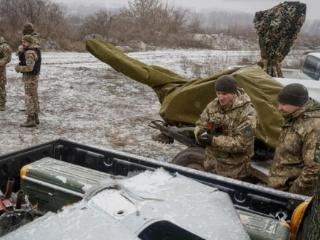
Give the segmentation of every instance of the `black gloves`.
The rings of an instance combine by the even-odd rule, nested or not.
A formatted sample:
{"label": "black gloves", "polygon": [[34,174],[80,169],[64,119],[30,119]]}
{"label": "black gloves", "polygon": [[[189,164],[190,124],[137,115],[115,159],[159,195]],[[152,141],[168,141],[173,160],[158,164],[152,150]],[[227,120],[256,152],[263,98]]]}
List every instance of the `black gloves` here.
{"label": "black gloves", "polygon": [[213,135],[206,133],[208,132],[204,132],[198,136],[198,140],[200,144],[206,146],[210,146],[212,142],[213,136]]}

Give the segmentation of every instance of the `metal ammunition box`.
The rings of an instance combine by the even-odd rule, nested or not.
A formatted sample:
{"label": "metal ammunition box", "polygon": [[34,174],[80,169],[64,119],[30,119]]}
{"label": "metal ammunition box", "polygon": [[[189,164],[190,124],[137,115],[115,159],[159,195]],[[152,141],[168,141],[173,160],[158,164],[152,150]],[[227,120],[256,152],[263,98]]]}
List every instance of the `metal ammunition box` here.
{"label": "metal ammunition box", "polygon": [[101,172],[80,166],[57,160],[52,158],[47,157],[40,160],[24,166],[21,170],[21,187],[29,197],[32,204],[37,204],[39,209],[44,209],[54,211],[60,210],[63,206],[68,205],[81,200],[87,191],[92,187],[97,185],[102,181],[106,181],[111,178],[109,174]]}

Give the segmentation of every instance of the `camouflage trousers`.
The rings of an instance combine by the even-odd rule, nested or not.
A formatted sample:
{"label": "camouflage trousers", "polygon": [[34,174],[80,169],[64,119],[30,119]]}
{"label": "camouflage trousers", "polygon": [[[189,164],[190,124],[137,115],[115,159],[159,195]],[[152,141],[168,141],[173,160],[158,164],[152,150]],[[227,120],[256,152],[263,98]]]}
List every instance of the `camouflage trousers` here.
{"label": "camouflage trousers", "polygon": [[6,72],[4,68],[0,68],[0,107],[1,107],[5,106],[6,100],[6,81],[7,83],[6,76]]}
{"label": "camouflage trousers", "polygon": [[33,75],[23,74],[22,81],[23,79],[24,84],[25,94],[25,98],[26,114],[28,115],[32,115],[40,112],[38,96],[38,85],[39,75]]}
{"label": "camouflage trousers", "polygon": [[244,179],[248,177],[249,177],[248,168],[249,170],[250,161],[250,157],[242,154],[238,156],[234,155],[234,157],[227,153],[223,154],[215,154],[209,149],[211,148],[206,148],[205,155],[205,159],[203,165],[205,171],[210,172],[223,176],[235,179]]}

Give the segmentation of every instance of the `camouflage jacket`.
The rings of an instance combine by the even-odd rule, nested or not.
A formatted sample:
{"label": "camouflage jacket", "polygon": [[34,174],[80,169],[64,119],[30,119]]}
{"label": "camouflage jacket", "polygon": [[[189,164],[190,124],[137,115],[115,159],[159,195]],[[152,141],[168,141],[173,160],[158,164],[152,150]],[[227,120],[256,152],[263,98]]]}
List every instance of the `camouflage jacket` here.
{"label": "camouflage jacket", "polygon": [[248,95],[240,88],[232,106],[227,109],[223,109],[220,105],[217,98],[208,104],[196,124],[195,132],[196,140],[201,132],[206,131],[209,133],[214,135],[211,145],[206,148],[206,158],[204,164],[205,169],[221,175],[238,179],[247,176],[247,173],[250,160],[253,154],[253,150],[256,124],[256,112],[252,104]]}
{"label": "camouflage jacket", "polygon": [[33,44],[35,48],[40,48],[41,46],[40,34],[35,32],[30,35],[34,38],[33,39],[34,43]]}
{"label": "camouflage jacket", "polygon": [[35,50],[29,49],[22,53],[25,55],[25,65],[18,65],[16,66],[16,70],[17,72],[26,73],[32,72],[34,69],[35,64],[38,59],[38,56]]}
{"label": "camouflage jacket", "polygon": [[277,146],[270,174],[268,185],[271,187],[283,190],[289,190],[290,192],[307,195],[312,195],[315,185],[316,180],[320,170],[320,104],[311,98],[301,109],[285,118],[285,122],[282,128],[279,140],[279,145]]}
{"label": "camouflage jacket", "polygon": [[[33,42],[32,47],[35,48],[41,49],[41,44],[40,35],[38,33],[34,32],[31,35],[33,39]],[[18,57],[22,54],[24,54],[24,50],[22,45],[19,45],[18,50],[16,53],[16,54]]]}
{"label": "camouflage jacket", "polygon": [[12,51],[10,47],[4,39],[3,37],[0,37],[0,68],[4,68],[8,62],[9,63],[11,61],[11,57]]}

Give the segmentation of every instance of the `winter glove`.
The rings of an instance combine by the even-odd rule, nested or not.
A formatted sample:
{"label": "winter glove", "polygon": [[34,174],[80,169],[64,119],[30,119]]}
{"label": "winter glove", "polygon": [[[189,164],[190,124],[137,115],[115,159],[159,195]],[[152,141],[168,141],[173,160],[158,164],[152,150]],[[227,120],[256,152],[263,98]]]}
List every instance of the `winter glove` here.
{"label": "winter glove", "polygon": [[206,146],[210,146],[212,142],[213,136],[213,135],[206,133],[208,132],[203,132],[202,134],[198,136],[198,140],[200,144]]}
{"label": "winter glove", "polygon": [[16,65],[15,67],[15,71],[19,73],[20,71],[21,73],[21,66],[20,65]]}

